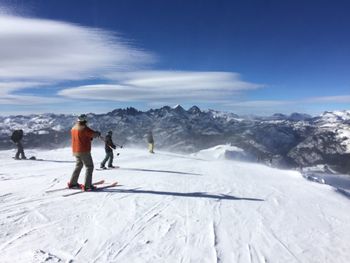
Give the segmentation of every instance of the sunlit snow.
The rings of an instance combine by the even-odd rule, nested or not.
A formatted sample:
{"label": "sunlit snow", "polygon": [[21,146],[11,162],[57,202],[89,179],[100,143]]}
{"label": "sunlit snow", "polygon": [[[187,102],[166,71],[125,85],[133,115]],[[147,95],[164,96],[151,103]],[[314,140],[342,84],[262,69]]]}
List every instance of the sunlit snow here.
{"label": "sunlit snow", "polygon": [[[103,179],[107,182],[119,181],[120,186],[99,192],[87,192],[67,197],[61,195],[78,190],[45,191],[64,187],[69,179],[74,166],[74,161],[69,148],[47,151],[32,150],[26,152],[28,158],[32,155],[44,160],[32,161],[18,161],[11,159],[15,151],[0,151],[0,262],[202,262],[349,262],[350,224],[350,202],[346,197],[334,191],[333,187],[305,180],[298,171],[280,170],[258,164],[223,159],[217,152],[224,148],[217,147],[195,155],[184,155],[167,152],[157,152],[152,156],[146,149],[120,149],[120,156],[114,161],[121,169],[94,172],[94,181]],[[92,153],[97,168],[104,155],[104,148],[94,146]],[[82,172],[80,180],[84,177]]]}

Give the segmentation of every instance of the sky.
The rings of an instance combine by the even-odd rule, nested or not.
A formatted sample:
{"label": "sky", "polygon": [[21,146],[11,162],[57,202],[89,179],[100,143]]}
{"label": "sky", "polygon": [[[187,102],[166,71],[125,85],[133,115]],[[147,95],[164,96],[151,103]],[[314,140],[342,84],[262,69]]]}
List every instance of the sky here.
{"label": "sky", "polygon": [[59,0],[0,0],[0,115],[7,115],[51,112],[76,114],[88,112],[103,113],[117,108],[134,107],[141,110],[181,104],[185,109],[195,105],[203,109],[212,109],[233,112],[239,114],[270,115],[276,113],[304,112],[313,115],[332,110],[350,110],[350,1],[309,0],[305,1],[293,0],[248,0],[242,1],[218,0],[214,1],[204,0],[150,0],[146,1],[126,0],[77,0],[73,1]]}

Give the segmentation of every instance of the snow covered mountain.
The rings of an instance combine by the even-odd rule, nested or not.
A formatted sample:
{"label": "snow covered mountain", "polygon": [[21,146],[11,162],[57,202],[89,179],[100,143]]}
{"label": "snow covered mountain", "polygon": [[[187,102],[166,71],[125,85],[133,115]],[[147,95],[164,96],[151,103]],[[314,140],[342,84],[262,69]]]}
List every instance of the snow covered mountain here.
{"label": "snow covered mountain", "polygon": [[[228,152],[243,152],[236,147],[218,146],[189,155],[158,151],[152,155],[145,149],[124,148],[115,162],[121,169],[94,171],[93,181],[104,179],[108,182],[118,181],[120,186],[102,191],[81,193],[67,197],[62,195],[79,190],[50,191],[65,187],[74,167],[74,161],[69,148],[50,150],[28,150],[28,156],[35,155],[43,160],[16,161],[9,158],[13,150],[0,151],[0,263],[53,262],[108,262],[129,263],[198,262],[205,263],[220,262],[224,263],[269,262],[302,262],[345,263],[349,261],[350,223],[350,201],[329,186],[304,180],[299,172],[272,168],[265,165],[227,160],[223,155]],[[97,167],[104,156],[104,146],[95,146],[91,152]],[[85,178],[82,172],[80,179],[81,184]]]}
{"label": "snow covered mountain", "polygon": [[[178,105],[173,108],[168,106],[143,112],[132,108],[120,109],[104,114],[89,114],[89,125],[94,129],[105,133],[109,130],[114,131],[114,139],[121,144],[138,145],[145,145],[144,135],[152,128],[157,148],[181,152],[193,152],[223,144],[228,144],[243,149],[251,159],[281,167],[302,167],[323,164],[329,165],[334,169],[344,173],[350,173],[350,111],[341,111],[327,112],[315,118],[305,114],[294,113],[289,116],[281,114],[276,114],[269,117],[248,117],[213,110],[201,111],[198,107],[194,106],[187,110]],[[77,116],[69,115],[43,114],[39,115],[0,117],[0,149],[8,149],[14,146],[9,138],[13,130],[21,128],[25,133],[24,147],[56,148],[70,145],[70,130]]]}

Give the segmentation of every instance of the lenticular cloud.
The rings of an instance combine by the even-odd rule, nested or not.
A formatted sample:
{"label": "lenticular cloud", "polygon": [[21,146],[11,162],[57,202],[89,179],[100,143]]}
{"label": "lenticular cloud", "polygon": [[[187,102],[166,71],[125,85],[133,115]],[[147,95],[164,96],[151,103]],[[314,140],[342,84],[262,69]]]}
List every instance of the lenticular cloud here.
{"label": "lenticular cloud", "polygon": [[111,70],[123,70],[137,67],[152,60],[152,55],[132,47],[116,35],[108,31],[104,30],[85,27],[68,23],[41,19],[26,18],[0,14],[0,35],[1,39],[0,52],[0,78],[13,79],[30,79],[63,80],[80,79],[93,76],[97,77]]}
{"label": "lenticular cloud", "polygon": [[190,103],[206,102],[215,100],[221,102],[225,101],[228,97],[244,91],[261,88],[263,85],[248,82],[241,80],[239,73],[229,72],[222,72],[168,71],[137,71],[131,72],[120,73],[113,75],[109,75],[109,79],[117,81],[115,84],[106,84],[86,85],[60,90],[59,95],[71,98],[97,99],[117,101],[138,101],[153,102],[162,101],[168,103],[179,101]]}

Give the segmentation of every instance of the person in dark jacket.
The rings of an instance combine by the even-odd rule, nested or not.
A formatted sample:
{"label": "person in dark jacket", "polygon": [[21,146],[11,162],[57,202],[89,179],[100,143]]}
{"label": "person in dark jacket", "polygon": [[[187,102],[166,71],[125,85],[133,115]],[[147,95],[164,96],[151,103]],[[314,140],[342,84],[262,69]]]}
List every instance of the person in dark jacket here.
{"label": "person in dark jacket", "polygon": [[[16,144],[17,148],[17,152],[14,158],[18,160],[21,159],[26,159],[26,157],[24,153],[24,149],[21,141],[23,137],[23,130],[15,130],[12,135],[11,138],[12,141]],[[18,157],[22,156],[21,157],[21,158]]]}
{"label": "person in dark jacket", "polygon": [[114,158],[113,149],[116,149],[116,147],[113,142],[112,139],[112,131],[109,131],[106,136],[104,142],[105,140],[105,149],[106,155],[104,159],[101,163],[101,169],[107,169],[105,166],[105,165],[108,160],[108,167],[111,168],[115,168],[117,167],[113,166],[113,160]]}

